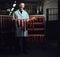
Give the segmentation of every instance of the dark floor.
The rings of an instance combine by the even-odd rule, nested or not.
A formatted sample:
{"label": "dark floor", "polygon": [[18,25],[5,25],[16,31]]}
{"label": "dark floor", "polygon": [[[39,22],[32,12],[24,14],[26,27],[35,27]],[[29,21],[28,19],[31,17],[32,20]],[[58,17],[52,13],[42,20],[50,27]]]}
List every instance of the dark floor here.
{"label": "dark floor", "polygon": [[[18,52],[20,50],[18,49],[18,51],[17,50],[13,50],[13,51],[9,50],[9,47],[8,47],[4,49],[4,48],[3,49],[0,47],[0,57],[60,57],[60,48],[58,48],[59,45],[58,45],[58,43],[54,41],[54,42],[50,42],[49,44],[48,43],[46,47],[43,48],[42,46],[40,46],[40,44],[39,45],[37,45],[37,47],[36,46],[35,47],[33,45],[30,45],[30,44],[28,45],[29,47],[27,51],[28,51],[28,54],[23,54],[23,53],[20,53]],[[15,48],[13,47],[13,49]],[[35,45],[36,45],[36,44]],[[18,53],[17,52],[18,52]]]}
{"label": "dark floor", "polygon": [[60,52],[59,54],[60,50],[59,48],[45,48],[47,49],[41,48],[32,48],[26,51],[28,51],[28,54],[19,53],[19,54],[12,53],[8,53],[6,50],[3,54],[3,51],[0,52],[0,57],[60,57]]}

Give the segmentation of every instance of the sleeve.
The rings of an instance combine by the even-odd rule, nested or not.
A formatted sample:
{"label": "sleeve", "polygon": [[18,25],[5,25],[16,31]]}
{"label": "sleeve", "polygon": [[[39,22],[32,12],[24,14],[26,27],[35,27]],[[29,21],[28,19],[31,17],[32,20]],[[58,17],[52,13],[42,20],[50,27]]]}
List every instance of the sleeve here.
{"label": "sleeve", "polygon": [[29,21],[29,14],[27,12],[26,18],[27,16],[27,21]]}
{"label": "sleeve", "polygon": [[12,18],[13,17],[12,19],[14,19],[12,20],[16,19],[16,15],[14,11]]}

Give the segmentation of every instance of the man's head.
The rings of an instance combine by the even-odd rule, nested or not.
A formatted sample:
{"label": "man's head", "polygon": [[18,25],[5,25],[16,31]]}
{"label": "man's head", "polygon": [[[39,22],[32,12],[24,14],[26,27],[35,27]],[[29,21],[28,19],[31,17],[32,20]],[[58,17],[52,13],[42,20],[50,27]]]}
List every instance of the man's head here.
{"label": "man's head", "polygon": [[25,4],[24,3],[20,3],[19,5],[19,9],[23,10],[25,6]]}

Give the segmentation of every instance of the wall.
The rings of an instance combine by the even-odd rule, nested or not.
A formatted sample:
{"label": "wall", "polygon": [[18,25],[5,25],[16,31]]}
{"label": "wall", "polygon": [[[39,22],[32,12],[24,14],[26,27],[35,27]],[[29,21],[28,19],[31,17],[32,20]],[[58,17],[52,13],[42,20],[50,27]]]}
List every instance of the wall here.
{"label": "wall", "polygon": [[46,9],[49,8],[58,8],[58,0],[45,0],[44,3],[43,12],[45,16],[45,21],[46,19]]}

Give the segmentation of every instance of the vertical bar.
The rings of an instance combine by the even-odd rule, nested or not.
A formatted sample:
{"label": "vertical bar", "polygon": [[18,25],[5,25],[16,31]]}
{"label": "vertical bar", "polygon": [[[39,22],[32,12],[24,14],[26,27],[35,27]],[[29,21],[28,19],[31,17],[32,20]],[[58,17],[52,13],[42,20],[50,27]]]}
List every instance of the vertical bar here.
{"label": "vertical bar", "polygon": [[2,15],[1,17],[1,33],[2,31]]}
{"label": "vertical bar", "polygon": [[48,10],[50,9],[46,9],[46,17],[47,21],[49,21],[48,18],[49,17],[48,14]]}

